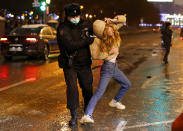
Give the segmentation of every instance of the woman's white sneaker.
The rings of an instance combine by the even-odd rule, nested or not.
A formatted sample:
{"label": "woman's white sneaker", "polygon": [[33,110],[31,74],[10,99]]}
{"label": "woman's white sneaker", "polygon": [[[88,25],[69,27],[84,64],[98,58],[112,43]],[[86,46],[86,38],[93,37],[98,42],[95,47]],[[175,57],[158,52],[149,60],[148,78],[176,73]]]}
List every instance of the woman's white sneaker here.
{"label": "woman's white sneaker", "polygon": [[118,102],[113,99],[112,99],[110,103],[109,101],[109,106],[112,107],[116,107],[117,109],[124,110],[126,108],[125,105],[121,104],[123,103]]}
{"label": "woman's white sneaker", "polygon": [[94,121],[92,117],[88,115],[84,115],[81,119],[80,122],[81,124],[88,123],[94,123]]}

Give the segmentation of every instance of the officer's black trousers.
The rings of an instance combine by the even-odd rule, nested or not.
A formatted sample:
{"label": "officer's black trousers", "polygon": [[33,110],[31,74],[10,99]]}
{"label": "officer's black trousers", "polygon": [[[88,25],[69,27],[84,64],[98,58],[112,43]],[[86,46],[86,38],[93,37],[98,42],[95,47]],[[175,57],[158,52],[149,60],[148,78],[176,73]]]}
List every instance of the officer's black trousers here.
{"label": "officer's black trousers", "polygon": [[80,87],[82,90],[82,94],[84,98],[84,102],[85,108],[88,105],[89,101],[93,94],[92,91],[92,86],[93,78],[92,71],[90,66],[86,66],[86,67],[69,68],[65,68],[63,69],[65,78],[65,81],[67,85],[67,108],[71,110],[74,110],[78,108],[79,106],[79,94],[77,84],[77,79],[78,79]]}
{"label": "officer's black trousers", "polygon": [[168,45],[169,46],[165,46],[165,52],[164,59],[162,59],[166,62],[168,62],[168,57],[170,50],[170,46]]}

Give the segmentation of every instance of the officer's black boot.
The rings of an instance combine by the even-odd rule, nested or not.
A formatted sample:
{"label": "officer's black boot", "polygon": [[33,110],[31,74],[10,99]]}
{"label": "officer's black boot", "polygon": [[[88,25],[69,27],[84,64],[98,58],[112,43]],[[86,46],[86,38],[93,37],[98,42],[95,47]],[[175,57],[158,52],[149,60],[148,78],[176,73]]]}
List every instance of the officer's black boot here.
{"label": "officer's black boot", "polygon": [[77,110],[76,109],[74,110],[70,110],[71,116],[71,120],[69,122],[69,126],[72,126],[70,127],[77,125]]}
{"label": "officer's black boot", "polygon": [[168,62],[166,58],[163,59],[163,60],[165,64],[168,64]]}

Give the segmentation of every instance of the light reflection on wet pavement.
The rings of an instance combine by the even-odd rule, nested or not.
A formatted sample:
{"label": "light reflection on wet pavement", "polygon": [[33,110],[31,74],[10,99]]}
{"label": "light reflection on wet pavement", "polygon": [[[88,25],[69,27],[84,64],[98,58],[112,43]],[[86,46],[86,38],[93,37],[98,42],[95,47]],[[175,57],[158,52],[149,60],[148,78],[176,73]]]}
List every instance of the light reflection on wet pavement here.
{"label": "light reflection on wet pavement", "polygon": [[[144,34],[131,36],[127,36],[129,40],[124,42],[118,61],[119,68],[125,72],[132,83],[132,86],[125,96],[122,102],[127,108],[122,111],[109,107],[108,102],[112,99],[119,88],[119,84],[112,80],[109,84],[105,94],[99,102],[93,115],[96,124],[82,125],[79,124],[79,120],[83,114],[83,104],[82,95],[80,92],[80,107],[78,110],[78,126],[71,129],[68,126],[68,122],[70,118],[68,110],[66,110],[65,82],[64,81],[63,71],[59,69],[55,58],[47,63],[40,61],[15,60],[12,62],[5,62],[0,65],[0,84],[1,88],[12,84],[21,81],[31,78],[35,78],[35,81],[25,83],[7,90],[0,92],[0,130],[5,131],[67,131],[71,130],[76,131],[116,131],[120,130],[131,131],[171,131],[171,123],[179,114],[183,112],[183,75],[183,60],[182,62],[183,54],[183,41],[176,41],[171,51],[168,65],[164,65],[161,60],[162,60],[163,51],[160,46],[159,48],[160,34]],[[93,68],[94,80],[94,91],[96,90],[99,79],[100,68]],[[101,61],[95,61],[94,65],[101,65]],[[123,122],[126,121],[126,126],[122,130]]]}

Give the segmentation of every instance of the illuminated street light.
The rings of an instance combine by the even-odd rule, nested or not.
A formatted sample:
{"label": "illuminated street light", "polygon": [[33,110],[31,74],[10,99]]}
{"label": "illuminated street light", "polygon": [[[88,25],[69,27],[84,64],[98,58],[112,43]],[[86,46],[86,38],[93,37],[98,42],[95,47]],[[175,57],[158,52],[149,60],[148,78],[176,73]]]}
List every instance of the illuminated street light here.
{"label": "illuminated street light", "polygon": [[20,18],[24,20],[26,18],[24,16],[20,16],[22,17]]}
{"label": "illuminated street light", "polygon": [[32,11],[30,11],[29,15],[33,15],[35,13]]}
{"label": "illuminated street light", "polygon": [[55,19],[57,19],[58,21],[59,17],[58,14]]}
{"label": "illuminated street light", "polygon": [[92,18],[94,17],[91,15],[89,15],[90,20]]}
{"label": "illuminated street light", "polygon": [[87,19],[89,15],[87,14],[85,14],[85,16]]}
{"label": "illuminated street light", "polygon": [[100,10],[100,13],[103,14],[103,10]]}
{"label": "illuminated street light", "polygon": [[82,4],[80,7],[81,10],[85,8],[84,7]]}
{"label": "illuminated street light", "polygon": [[10,13],[8,14],[7,15],[8,18],[13,18],[14,16],[14,15]]}

